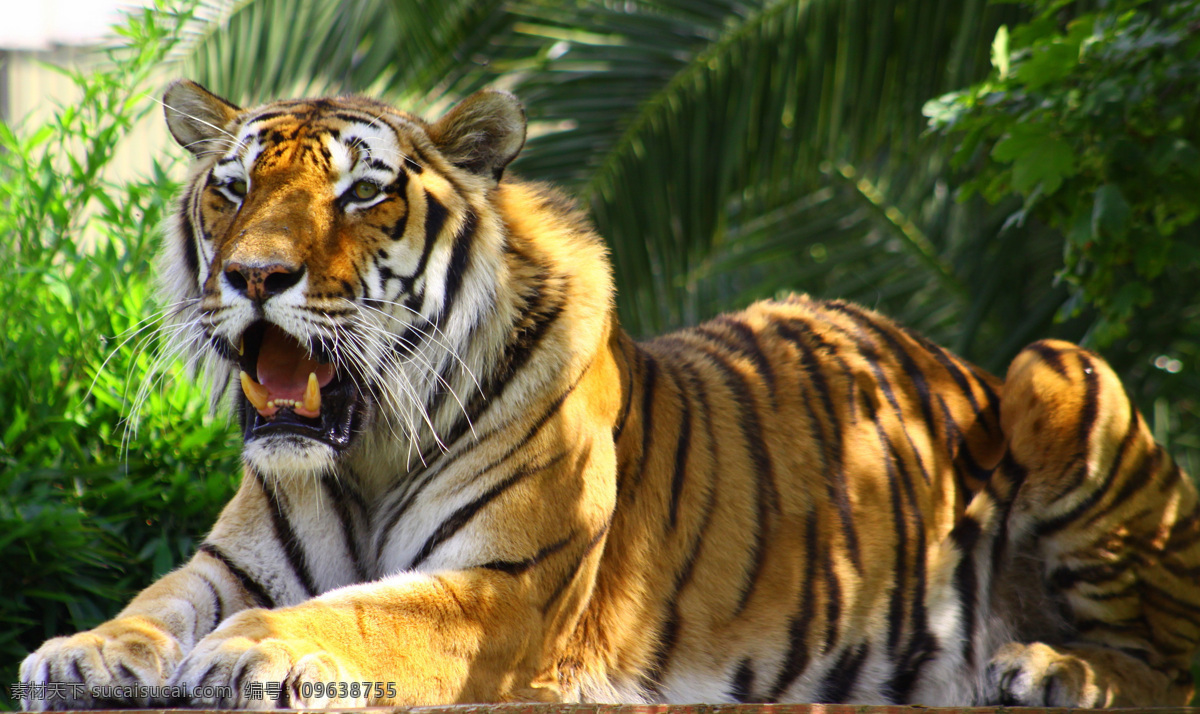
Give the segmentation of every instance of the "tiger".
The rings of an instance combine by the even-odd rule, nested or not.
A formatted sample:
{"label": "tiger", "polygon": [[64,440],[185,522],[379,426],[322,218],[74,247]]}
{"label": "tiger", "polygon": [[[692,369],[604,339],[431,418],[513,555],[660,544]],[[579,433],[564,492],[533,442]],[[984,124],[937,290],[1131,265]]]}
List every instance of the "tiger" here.
{"label": "tiger", "polygon": [[505,174],[526,141],[525,109],[511,93],[485,88],[432,122],[360,95],[279,101],[245,109],[181,79],[163,95],[169,133],[195,160],[165,234],[158,270],[180,349],[207,359],[214,398],[230,400],[243,440],[241,484],[189,561],[140,592],[115,618],[89,631],[49,640],[21,663],[20,682],[51,694],[23,702],[30,709],[160,705],[259,709],[500,702],[722,703],[813,702],[1083,707],[1181,705],[1192,695],[1190,664],[1200,641],[1200,512],[1193,483],[1158,443],[1107,362],[1086,348],[1050,339],[1018,353],[1002,381],[884,316],[849,302],[792,294],[649,340],[636,341],[619,327],[608,250],[580,207],[560,189]]}

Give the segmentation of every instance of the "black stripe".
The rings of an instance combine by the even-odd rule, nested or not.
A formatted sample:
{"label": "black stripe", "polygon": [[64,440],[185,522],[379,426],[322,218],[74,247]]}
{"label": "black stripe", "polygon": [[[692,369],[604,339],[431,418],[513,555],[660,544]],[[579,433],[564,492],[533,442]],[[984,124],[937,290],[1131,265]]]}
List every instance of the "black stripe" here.
{"label": "black stripe", "polygon": [[[642,436],[637,468],[631,470],[633,477],[632,484],[628,489],[636,489],[641,483],[644,476],[648,459],[653,447],[653,437],[654,433],[651,424],[657,383],[658,367],[656,358],[646,350],[639,350],[639,356],[643,365],[642,384],[642,399],[640,419]],[[618,476],[618,490],[620,491],[623,483],[625,474],[621,472]]]}
{"label": "black stripe", "polygon": [[288,116],[294,114],[290,111],[269,110],[245,119],[243,123],[243,127],[247,127],[253,124],[283,116]]}
{"label": "black stripe", "polygon": [[313,580],[306,554],[274,490],[257,471],[251,471],[266,499],[276,538],[282,546],[289,564],[307,594],[311,597],[316,595],[318,590]]}
{"label": "black stripe", "polygon": [[975,616],[978,594],[978,580],[976,570],[975,549],[982,532],[981,524],[972,516],[964,515],[956,524],[950,535],[960,553],[960,560],[955,570],[954,583],[962,610],[962,626],[963,660],[969,670],[973,670],[975,662],[974,640],[976,627]]}
{"label": "black stripe", "polygon": [[[1128,559],[1107,563],[1096,563],[1072,568],[1061,564],[1051,572],[1047,579],[1048,583],[1057,590],[1066,590],[1074,588],[1081,582],[1091,585],[1098,585],[1118,579],[1128,572],[1133,563]],[[1095,597],[1090,592],[1085,597]]]}
{"label": "black stripe", "polygon": [[[392,241],[400,241],[407,232],[409,220],[413,214],[411,206],[407,206],[403,213],[392,226],[388,228],[386,232]],[[428,256],[432,243],[427,237],[425,243],[422,247],[422,255],[417,269],[409,276],[399,276],[406,287],[411,287],[412,280],[424,270],[424,262],[428,261]],[[407,174],[401,174],[404,178],[407,182]],[[428,200],[434,200],[427,193]],[[428,220],[426,226],[428,231]]]}
{"label": "black stripe", "polygon": [[661,693],[661,688],[667,665],[677,643],[680,625],[680,617],[677,603],[672,602],[667,614],[659,630],[656,648],[652,663],[647,669],[643,676],[649,689],[656,694]]}
{"label": "black stripe", "polygon": [[955,357],[945,349],[915,331],[903,326],[896,326],[900,331],[922,347],[941,364],[968,400],[974,413],[982,415],[983,413],[972,387],[972,383],[983,387],[986,399],[985,407],[991,419],[979,419],[978,423],[985,432],[990,433],[999,426],[999,400],[994,398],[994,394],[983,380],[973,373],[970,382],[956,361]]}
{"label": "black stripe", "polygon": [[197,577],[203,582],[209,590],[213,600],[213,621],[211,627],[204,632],[196,631],[197,638],[202,637],[209,632],[213,631],[220,625],[224,618],[224,605],[219,590],[214,583],[201,573],[197,573]]}
{"label": "black stripe", "polygon": [[908,703],[919,678],[921,670],[925,664],[934,658],[941,648],[928,628],[928,620],[925,602],[927,577],[925,555],[927,551],[925,531],[922,514],[916,505],[915,495],[911,489],[911,483],[906,481],[909,485],[908,499],[909,509],[915,521],[915,541],[913,572],[913,589],[908,618],[908,641],[901,656],[895,661],[893,676],[884,686],[885,695],[893,703]]}
{"label": "black stripe", "polygon": [[[710,487],[699,525],[688,546],[688,554],[676,576],[672,592],[665,600],[669,605],[668,613],[660,630],[659,641],[652,664],[644,675],[652,690],[658,693],[677,640],[680,621],[679,608],[679,598],[682,591],[691,581],[701,548],[707,539],[716,500],[716,487]],[[717,464],[713,451],[715,439],[712,431],[711,414],[704,385],[698,374],[690,364],[683,362],[678,365],[679,369],[686,373],[694,394],[698,395],[701,401],[701,415],[704,416],[712,467]],[[710,470],[709,477],[710,485],[715,479]]]}
{"label": "black stripe", "polygon": [[[1090,494],[1069,511],[1058,516],[1039,523],[1035,526],[1035,532],[1040,538],[1056,532],[1079,518],[1110,493],[1114,481],[1120,472],[1127,453],[1139,436],[1136,426],[1138,414],[1132,404],[1128,404],[1130,419],[1126,427],[1125,435],[1120,443],[1117,451],[1113,456],[1110,468],[1102,484],[1096,486]],[[1087,470],[1087,463],[1080,463],[1080,470]],[[1065,493],[1058,497],[1064,497]]]}
{"label": "black stripe", "polygon": [[[404,220],[407,221],[407,217],[411,214],[410,206],[408,206],[407,197],[407,190],[410,178],[408,173],[403,171],[399,171],[391,183],[386,186],[384,190],[390,195],[397,196],[405,200],[405,213]],[[385,170],[388,170],[385,165]]]}
{"label": "black stripe", "polygon": [[[809,394],[805,394],[805,403],[811,422],[816,426],[816,436],[822,447],[823,473],[827,474],[826,486],[830,499],[836,506],[849,555],[856,569],[861,573],[863,568],[854,518],[849,499],[843,461],[844,444],[842,427],[821,363],[817,360],[814,349],[805,338],[805,334],[816,335],[809,327],[802,332],[794,330],[788,325],[776,322],[775,326],[779,335],[796,346],[800,352],[801,364],[818,396],[824,411],[825,421],[818,419],[810,402]],[[845,372],[848,368],[839,356],[834,357]],[[831,433],[826,435],[826,423]],[[829,435],[833,443],[829,444]]]}
{"label": "black stripe", "polygon": [[[840,302],[826,303],[828,308],[851,317],[859,324],[882,338],[908,378],[908,382],[916,391],[923,419],[931,434],[936,430],[929,385],[924,372],[896,337],[889,331],[878,324],[856,306]],[[903,426],[910,421],[903,412],[887,380],[883,378],[881,369],[877,362],[879,355],[872,349],[874,357],[870,362],[881,381],[888,399]],[[915,457],[919,469],[926,482],[930,482],[930,477],[921,454],[914,443],[905,425],[904,432]],[[860,349],[866,356],[865,345],[860,344]]]}
{"label": "black stripe", "polygon": [[805,572],[804,580],[801,586],[801,601],[799,610],[790,622],[788,630],[788,648],[776,680],[768,696],[768,701],[776,702],[788,690],[799,676],[807,669],[810,658],[807,640],[815,614],[816,578],[818,527],[818,521],[815,512],[810,512],[806,518],[806,531],[804,545],[804,553],[801,560],[804,564]]}
{"label": "black stripe", "polygon": [[424,273],[432,250],[443,229],[448,216],[448,210],[429,191],[425,190],[426,211],[425,216],[425,237],[421,255],[414,271],[406,279],[412,281]]}
{"label": "black stripe", "polygon": [[[1160,609],[1172,616],[1184,620],[1194,626],[1200,626],[1200,608],[1195,601],[1185,600],[1143,579],[1139,583],[1141,589],[1139,594],[1144,598],[1153,600],[1155,609]],[[1143,633],[1144,621],[1134,624],[1135,631]],[[1190,589],[1184,589],[1184,594],[1191,594]],[[1114,623],[1103,623],[1111,628]]]}
{"label": "black stripe", "polygon": [[862,666],[866,659],[869,652],[869,645],[861,644],[856,647],[845,649],[822,683],[814,700],[815,703],[842,703],[848,698],[857,682]]}
{"label": "black stripe", "polygon": [[[940,393],[937,398],[941,408],[946,431],[946,446],[948,455],[953,459],[954,467],[954,476],[960,493],[965,496],[970,494],[974,491],[966,481],[964,473],[981,482],[985,482],[990,478],[992,471],[981,466],[971,452],[965,437]],[[976,420],[974,424],[980,424],[984,420]]]}
{"label": "black stripe", "polygon": [[754,684],[755,675],[749,658],[744,658],[740,663],[732,679],[730,693],[731,698],[738,702],[744,703],[751,701],[753,682]]}
{"label": "black stripe", "polygon": [[[388,164],[374,157],[369,157],[364,160],[364,164],[370,168],[381,171],[390,172],[393,170]],[[398,177],[403,177],[407,181],[407,174],[402,171],[398,172]]]}
{"label": "black stripe", "polygon": [[447,270],[445,286],[445,293],[439,317],[438,324],[445,324],[447,317],[451,312],[459,294],[465,274],[471,249],[478,226],[478,220],[474,211],[468,211],[465,219],[456,236]]}
{"label": "black stripe", "polygon": [[1085,523],[1081,524],[1081,529],[1086,530],[1095,527],[1100,520],[1110,515],[1113,510],[1130,502],[1142,489],[1150,486],[1153,478],[1163,472],[1163,459],[1166,453],[1155,443],[1149,443],[1147,451],[1140,451],[1137,456],[1137,461],[1121,470],[1129,475],[1121,487],[1106,506],[1090,516]]}
{"label": "black stripe", "polygon": [[713,415],[711,405],[708,398],[708,386],[692,364],[685,362],[679,362],[676,366],[680,371],[685,373],[690,384],[690,394],[699,399],[700,404],[699,415],[704,421],[705,435],[708,441],[708,450],[710,458],[710,464],[716,464],[717,458],[715,453],[716,439],[713,429]]}
{"label": "black stripe", "polygon": [[823,553],[822,564],[824,571],[826,588],[825,637],[823,652],[831,652],[839,640],[841,593],[840,583],[832,560],[832,549],[826,548]]}
{"label": "black stripe", "polygon": [[416,349],[435,328],[433,324],[423,317],[415,317],[417,321],[406,326],[404,332],[393,340],[393,353],[403,358],[412,355]]}
{"label": "black stripe", "polygon": [[494,485],[474,500],[458,509],[441,523],[422,546],[407,568],[416,569],[427,559],[438,546],[455,535],[470,522],[478,511],[516,484],[531,475],[549,468],[567,456],[569,452],[561,452],[542,464],[534,466],[527,465]]}
{"label": "black stripe", "polygon": [[564,548],[573,539],[569,536],[559,541],[544,547],[532,556],[520,561],[491,561],[480,566],[485,569],[496,570],[514,576],[523,574],[549,556]]}
{"label": "black stripe", "polygon": [[1069,379],[1065,364],[1062,360],[1063,352],[1051,347],[1043,341],[1039,341],[1027,346],[1025,349],[1035,352],[1042,360],[1048,366],[1060,376],[1065,379]]}
{"label": "black stripe", "polygon": [[415,502],[424,489],[435,480],[435,476],[441,473],[440,469],[432,468],[427,468],[405,479],[397,479],[397,482],[407,487],[396,506],[392,508],[379,531],[382,535],[382,540],[376,550],[376,557],[380,557],[387,545],[391,532],[406,512]]}
{"label": "black stripe", "polygon": [[[729,316],[720,316],[711,323],[697,328],[697,332],[735,353],[746,357],[754,366],[756,372],[766,385],[769,394],[773,396],[776,390],[775,376],[769,361],[763,351],[753,330],[743,323]],[[714,328],[716,324],[728,328],[728,334]]]}
{"label": "black stripe", "polygon": [[908,534],[907,505],[901,491],[900,481],[908,478],[898,461],[894,448],[880,424],[876,421],[876,428],[886,472],[892,509],[893,527],[896,537],[894,563],[894,577],[889,601],[887,647],[889,658],[894,659],[903,626],[905,601],[909,590],[908,573]]}
{"label": "black stripe", "polygon": [[536,265],[535,283],[527,286],[530,293],[521,312],[522,317],[512,326],[512,331],[501,355],[496,361],[481,392],[474,395],[467,409],[471,420],[477,420],[490,406],[501,398],[518,373],[528,364],[534,353],[559,319],[565,308],[565,290],[546,291],[548,269],[544,266]]}
{"label": "black stripe", "polygon": [[693,345],[694,349],[705,355],[714,366],[725,375],[724,383],[733,395],[740,412],[737,424],[741,434],[741,443],[748,453],[755,470],[756,497],[755,540],[751,552],[751,562],[746,572],[738,605],[734,612],[735,616],[743,611],[755,589],[766,559],[766,537],[770,522],[771,513],[778,509],[779,498],[773,467],[764,447],[766,442],[754,399],[750,389],[738,371],[719,354],[705,345]]}
{"label": "black stripe", "polygon": [[[630,366],[629,357],[622,344],[622,349],[619,350],[621,361],[624,366],[622,373],[622,381],[627,382],[622,387],[622,395],[623,401],[619,416],[613,429],[613,438],[614,444],[619,440],[631,411],[632,397],[633,372]],[[636,344],[633,349],[637,351]]]}
{"label": "black stripe", "polygon": [[181,251],[187,273],[193,278],[193,285],[198,283],[200,270],[200,255],[195,232],[191,220],[191,204],[194,198],[193,189],[189,188],[182,200],[181,205],[185,207],[184,214],[179,219],[181,230]]}
{"label": "black stripe", "polygon": [[[392,530],[402,517],[416,500],[425,487],[442,471],[434,467],[418,475],[414,475],[404,479],[397,479],[398,488],[408,487],[402,499],[388,516],[383,527],[379,532],[384,534],[377,553],[381,553],[386,546]],[[520,449],[524,447],[557,412],[569,394],[574,391],[582,377],[590,368],[590,364],[583,371],[579,378],[558,397],[521,438],[500,457],[476,474],[472,479],[477,478],[510,458]],[[479,438],[477,443],[483,443],[495,432],[491,432]],[[497,429],[506,428],[507,424]]]}
{"label": "black stripe", "polygon": [[[371,127],[378,127],[378,118],[364,110],[357,110],[353,108],[341,108],[336,111],[326,114],[326,117],[335,118],[346,122],[358,124],[365,124]],[[357,115],[351,112],[362,112]]]}
{"label": "black stripe", "polygon": [[533,325],[521,331],[514,340],[507,345],[503,362],[505,371],[495,376],[500,380],[497,397],[501,396],[511,381],[529,361],[535,351],[563,313],[565,306],[565,299],[560,296],[547,306],[543,304],[528,313],[533,320]]}
{"label": "black stripe", "polygon": [[[1005,479],[990,478],[985,485],[985,492],[997,502],[999,513],[993,517],[993,523],[998,523],[998,530],[992,541],[992,549],[990,563],[992,581],[998,576],[1008,544],[1008,520],[1017,493],[1028,476],[1028,469],[1015,460],[1010,449],[1006,451],[997,470]],[[1007,494],[997,494],[997,480],[1008,488]]]}
{"label": "black stripe", "polygon": [[355,506],[360,516],[366,514],[366,506],[359,493],[334,475],[326,474],[321,480],[340,523],[344,542],[358,582],[365,582],[368,578],[363,561],[363,557],[356,532],[354,515],[349,510],[351,503]]}
{"label": "black stripe", "polygon": [[214,544],[206,542],[199,546],[198,551],[205,553],[222,563],[229,572],[236,578],[243,589],[252,599],[258,607],[271,608],[276,607],[276,601],[260,583],[245,571],[234,563],[229,557]]}
{"label": "black stripe", "polygon": [[691,439],[691,414],[690,401],[677,379],[677,384],[680,388],[678,394],[681,409],[679,434],[677,440],[674,463],[674,472],[672,478],[669,512],[669,524],[672,531],[677,526],[678,510],[686,473]]}
{"label": "black stripe", "polygon": [[[543,604],[541,608],[543,615],[547,614],[562,595],[570,584],[576,578],[584,563],[607,533],[611,525],[611,515],[610,520],[593,536],[578,559],[565,578],[561,581]],[[586,462],[581,460],[580,471]]]}
{"label": "black stripe", "polygon": [[[1098,416],[1099,408],[1098,402],[1099,386],[1099,379],[1094,365],[1084,352],[1077,352],[1085,386],[1085,398],[1081,413],[1077,438],[1081,449],[1085,449]],[[1136,412],[1130,404],[1131,412]],[[1130,428],[1132,432],[1132,422]]]}

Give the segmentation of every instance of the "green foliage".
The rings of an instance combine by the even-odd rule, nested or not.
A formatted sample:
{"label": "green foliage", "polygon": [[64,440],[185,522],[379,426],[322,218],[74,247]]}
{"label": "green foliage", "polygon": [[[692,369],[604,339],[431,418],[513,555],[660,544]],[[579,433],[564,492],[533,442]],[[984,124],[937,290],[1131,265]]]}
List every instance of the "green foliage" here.
{"label": "green foliage", "polygon": [[[176,186],[157,161],[149,179],[118,183],[103,174],[126,130],[154,104],[144,93],[159,91],[150,78],[191,13],[187,9],[146,11],[129,17],[120,29],[124,39],[94,74],[70,73],[83,98],[58,110],[50,123],[26,129],[0,124],[0,260],[6,275],[0,283],[0,463],[0,562],[5,566],[5,598],[0,599],[0,682],[14,682],[20,657],[48,637],[89,627],[113,615],[139,588],[185,559],[232,491],[238,469],[236,443],[225,423],[209,415],[207,398],[192,386],[182,364],[155,365],[160,319],[155,312],[148,263]],[[135,430],[126,423],[133,395],[152,379]]]}
{"label": "green foliage", "polygon": [[[1032,217],[1047,223],[1063,236],[1064,257],[1059,276],[1070,285],[1076,298],[1065,306],[1064,314],[1076,314],[1086,305],[1099,311],[1091,341],[1103,348],[1130,334],[1130,323],[1148,309],[1161,310],[1154,297],[1200,265],[1200,99],[1200,1],[1112,0],[1084,10],[1059,0],[1033,0],[1031,19],[1010,31],[1002,26],[993,45],[994,72],[987,80],[929,103],[926,109],[936,130],[961,137],[956,160],[970,165],[975,177],[966,185],[964,196],[976,190],[994,202],[1016,192],[1025,202],[1012,218],[1019,222]],[[1190,301],[1193,312],[1200,302]]]}

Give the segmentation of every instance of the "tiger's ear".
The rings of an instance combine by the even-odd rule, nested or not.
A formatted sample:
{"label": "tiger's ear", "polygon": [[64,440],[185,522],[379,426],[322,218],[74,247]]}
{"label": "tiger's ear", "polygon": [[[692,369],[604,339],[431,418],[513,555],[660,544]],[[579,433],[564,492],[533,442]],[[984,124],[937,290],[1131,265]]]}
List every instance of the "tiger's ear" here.
{"label": "tiger's ear", "polygon": [[467,97],[430,128],[429,134],[439,149],[452,163],[471,172],[492,177],[499,182],[506,166],[517,156],[524,144],[526,132],[526,117],[522,106],[515,96],[507,92],[495,90],[482,90]]}
{"label": "tiger's ear", "polygon": [[165,92],[163,102],[168,127],[175,140],[184,148],[195,155],[213,150],[212,144],[228,144],[231,138],[225,127],[241,112],[240,108],[210,92],[198,84],[189,80],[178,80],[170,85]]}

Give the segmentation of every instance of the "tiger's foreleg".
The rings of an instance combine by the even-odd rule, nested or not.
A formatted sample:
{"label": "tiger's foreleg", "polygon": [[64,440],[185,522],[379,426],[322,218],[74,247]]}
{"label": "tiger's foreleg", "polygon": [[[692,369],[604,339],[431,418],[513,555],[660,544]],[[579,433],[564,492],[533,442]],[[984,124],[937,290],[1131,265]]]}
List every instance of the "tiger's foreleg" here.
{"label": "tiger's foreleg", "polygon": [[[194,705],[258,709],[284,707],[339,707],[517,700],[552,701],[558,699],[557,679],[542,657],[549,632],[542,600],[531,597],[524,582],[506,573],[480,568],[470,570],[404,574],[376,583],[348,587],[293,607],[274,610],[253,609],[235,616],[199,645],[178,670],[174,682],[194,691],[228,686],[233,699],[194,699]],[[262,683],[280,683],[278,699],[263,698]]]}
{"label": "tiger's foreleg", "polygon": [[[1190,661],[1200,642],[1200,520],[1195,487],[1155,440],[1110,367],[1099,357],[1073,345],[1050,341],[1033,344],[1014,359],[1004,388],[1002,420],[1011,459],[1022,476],[1008,516],[1009,559],[1000,565],[995,578],[1016,577],[1027,561],[1040,564],[1040,586],[1057,622],[1056,632],[1017,632],[1019,640],[998,647],[986,671],[985,695],[992,703],[1039,706],[1137,706],[1186,704],[1191,695]],[[1029,607],[1018,590],[1009,611]]]}
{"label": "tiger's foreleg", "polygon": [[45,696],[23,699],[22,706],[26,710],[91,708],[119,703],[148,707],[153,697],[150,688],[165,685],[186,653],[230,614],[257,604],[252,595],[231,579],[228,569],[212,552],[201,551],[186,566],[161,578],[137,596],[116,618],[91,630],[49,640],[25,659],[20,668],[21,683],[36,686],[46,685]]}
{"label": "tiger's foreleg", "polygon": [[[296,572],[293,561],[281,553],[280,523],[302,536],[312,524],[331,523],[334,515],[316,512],[333,499],[315,497],[322,484],[295,484],[284,488],[247,470],[240,487],[195,555],[184,567],[166,575],[137,595],[114,619],[88,631],[47,641],[24,661],[20,671],[21,681],[40,693],[22,703],[28,709],[86,708],[156,704],[164,698],[160,688],[168,684],[180,662],[201,640],[229,618],[249,608],[269,608],[297,604],[324,590],[355,581],[349,566],[325,567],[320,583],[308,583]],[[348,561],[340,552],[313,552],[314,557],[340,564]]]}
{"label": "tiger's foreleg", "polygon": [[[605,542],[615,497],[615,459],[609,430],[600,425],[591,433],[566,416],[541,421],[525,449],[511,450],[510,457],[499,461],[486,450],[452,461],[443,494],[427,494],[429,511],[417,539],[419,559],[378,580],[322,590],[316,597],[275,609],[253,608],[232,617],[196,645],[175,671],[171,684],[191,693],[191,705],[217,708],[340,707],[518,700],[549,701],[559,699],[557,661],[589,599]],[[567,399],[558,412],[577,416],[586,404]]]}

